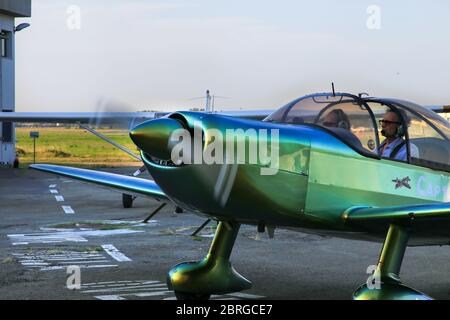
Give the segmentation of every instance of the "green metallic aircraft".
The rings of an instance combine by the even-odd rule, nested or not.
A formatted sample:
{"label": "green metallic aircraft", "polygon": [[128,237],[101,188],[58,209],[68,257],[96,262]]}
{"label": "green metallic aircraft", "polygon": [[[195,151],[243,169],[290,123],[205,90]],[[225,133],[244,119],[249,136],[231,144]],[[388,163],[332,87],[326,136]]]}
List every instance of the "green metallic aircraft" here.
{"label": "green metallic aircraft", "polygon": [[[155,181],[89,170],[41,164],[30,166],[35,169],[105,186],[135,195],[146,196],[173,203],[177,206],[219,222],[210,250],[202,261],[180,263],[168,272],[167,283],[179,299],[207,299],[212,294],[221,294],[249,289],[252,284],[232,267],[229,259],[241,224],[257,225],[259,230],[284,228],[351,239],[384,242],[377,266],[371,279],[354,292],[353,299],[431,299],[424,294],[403,284],[399,276],[402,262],[407,246],[450,245],[450,124],[440,116],[426,108],[406,101],[358,96],[341,93],[321,93],[299,98],[272,113],[262,121],[243,119],[211,113],[175,112],[158,119],[143,122],[130,131],[131,138],[141,150],[141,159]],[[241,141],[248,147],[256,139],[265,140],[269,152],[277,155],[275,171],[265,175],[263,169],[274,169],[273,162],[269,163],[260,157],[255,160],[249,151],[239,159],[227,151],[218,155],[218,134],[225,138],[219,144],[226,145]],[[175,144],[173,134],[179,130],[192,134],[191,151],[183,150],[178,160],[173,159]],[[196,149],[226,160],[222,163],[207,160],[191,161]],[[387,152],[393,139],[398,144]],[[240,134],[226,135],[231,130]],[[263,136],[261,132],[271,132]]]}

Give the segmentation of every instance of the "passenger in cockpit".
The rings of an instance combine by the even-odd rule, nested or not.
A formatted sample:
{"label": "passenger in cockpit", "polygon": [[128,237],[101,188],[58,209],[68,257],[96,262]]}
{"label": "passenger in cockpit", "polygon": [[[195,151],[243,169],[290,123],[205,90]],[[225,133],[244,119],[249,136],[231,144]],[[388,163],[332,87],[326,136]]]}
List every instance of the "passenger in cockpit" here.
{"label": "passenger in cockpit", "polygon": [[348,117],[342,109],[334,109],[328,113],[325,117],[322,123],[323,126],[328,127],[342,128],[343,129],[350,130],[351,126],[350,122]]}

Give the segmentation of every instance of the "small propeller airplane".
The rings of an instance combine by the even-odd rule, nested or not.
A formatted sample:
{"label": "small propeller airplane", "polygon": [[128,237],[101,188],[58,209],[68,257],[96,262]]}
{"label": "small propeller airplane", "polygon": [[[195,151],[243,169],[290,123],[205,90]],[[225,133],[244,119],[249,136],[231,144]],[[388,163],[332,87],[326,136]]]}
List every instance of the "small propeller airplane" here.
{"label": "small propeller airplane", "polygon": [[[380,284],[373,287],[369,281],[358,288],[353,294],[353,299],[431,299],[427,295],[403,284],[399,276],[406,246],[450,245],[450,123],[429,109],[407,101],[333,92],[308,95],[297,99],[275,111],[262,121],[203,112],[174,112],[157,119],[142,122],[130,131],[131,140],[139,147],[142,160],[154,181],[140,178],[76,168],[42,164],[30,165],[34,169],[67,177],[133,194],[173,203],[177,206],[219,222],[210,250],[203,260],[196,262],[185,262],[172,267],[167,276],[168,287],[175,292],[178,299],[207,299],[213,294],[221,294],[245,290],[251,288],[251,282],[239,274],[231,265],[230,256],[241,224],[254,225],[273,234],[276,227],[349,239],[384,242],[373,279],[378,279]],[[267,154],[276,155],[272,162],[261,156],[252,159],[251,151],[240,158],[234,147],[239,140],[250,147],[255,140],[260,156],[262,147],[267,146]],[[388,137],[397,139],[403,149],[384,154]],[[216,159],[225,159],[222,163],[205,158],[195,159],[198,150]],[[388,113],[397,115],[397,121],[385,120]],[[221,154],[218,146],[234,146]],[[188,148],[175,152],[182,142]],[[435,111],[445,111],[448,107],[435,107]],[[228,136],[230,130],[238,134]],[[173,135],[179,132],[178,141]],[[403,151],[404,158],[397,156]]]}

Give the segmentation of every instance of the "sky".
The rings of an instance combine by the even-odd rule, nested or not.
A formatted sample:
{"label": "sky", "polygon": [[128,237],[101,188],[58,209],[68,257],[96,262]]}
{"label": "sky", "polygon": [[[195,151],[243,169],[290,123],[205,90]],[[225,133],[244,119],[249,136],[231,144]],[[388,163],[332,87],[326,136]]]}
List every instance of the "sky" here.
{"label": "sky", "polygon": [[16,111],[65,111],[70,112],[155,110],[168,111],[203,106],[203,100],[191,100],[203,95],[208,88],[212,94],[228,98],[216,100],[216,108],[226,110],[277,108],[300,96],[316,92],[331,91],[331,81],[335,84],[336,91],[354,93],[364,92],[374,96],[401,98],[423,104],[450,104],[450,43],[449,38],[450,2],[446,0],[423,1],[331,0],[302,1],[296,0],[93,0],[33,0],[32,19],[18,19],[17,23],[28,22],[32,26],[16,34]]}

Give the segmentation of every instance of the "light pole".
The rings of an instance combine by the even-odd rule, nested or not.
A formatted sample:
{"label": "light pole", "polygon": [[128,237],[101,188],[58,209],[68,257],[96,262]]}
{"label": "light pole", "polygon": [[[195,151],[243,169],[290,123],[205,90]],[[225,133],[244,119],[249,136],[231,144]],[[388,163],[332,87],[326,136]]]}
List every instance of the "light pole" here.
{"label": "light pole", "polygon": [[31,26],[30,25],[29,23],[23,23],[21,24],[20,24],[14,28],[14,32],[18,32]]}

